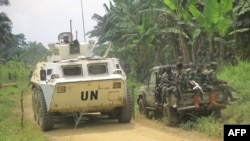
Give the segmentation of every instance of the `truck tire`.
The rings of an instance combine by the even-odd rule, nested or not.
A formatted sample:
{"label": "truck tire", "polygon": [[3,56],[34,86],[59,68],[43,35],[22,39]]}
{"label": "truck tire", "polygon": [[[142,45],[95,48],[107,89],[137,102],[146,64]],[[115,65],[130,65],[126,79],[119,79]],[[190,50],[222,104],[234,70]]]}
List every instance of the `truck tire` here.
{"label": "truck tire", "polygon": [[47,131],[53,129],[54,125],[54,116],[53,114],[48,112],[47,109],[47,108],[43,92],[39,91],[38,94],[38,99],[37,108],[38,118],[37,116],[38,123],[40,126],[42,130],[43,131]]}
{"label": "truck tire", "polygon": [[146,109],[144,102],[142,98],[140,98],[138,104],[139,102],[139,113],[143,115],[147,118],[149,118],[149,111],[150,110]]}
{"label": "truck tire", "polygon": [[118,112],[117,117],[119,122],[122,123],[129,123],[131,121],[133,110],[133,101],[131,93],[128,93],[126,98],[126,102],[125,106],[122,107],[118,109]]}
{"label": "truck tire", "polygon": [[217,109],[213,110],[212,116],[217,119],[222,117],[221,109]]}
{"label": "truck tire", "polygon": [[179,115],[177,111],[175,110],[177,109],[170,106],[168,106],[167,109],[168,118],[167,123],[168,126],[176,126],[178,124],[179,120]]}

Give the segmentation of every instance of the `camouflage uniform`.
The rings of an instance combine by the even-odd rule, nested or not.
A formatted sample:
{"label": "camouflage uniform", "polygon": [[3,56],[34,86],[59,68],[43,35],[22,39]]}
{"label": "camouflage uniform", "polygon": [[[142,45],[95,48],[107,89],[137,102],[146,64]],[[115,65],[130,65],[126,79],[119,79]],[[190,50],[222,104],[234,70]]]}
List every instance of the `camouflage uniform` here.
{"label": "camouflage uniform", "polygon": [[175,80],[176,82],[175,81],[176,85],[176,91],[177,91],[176,95],[177,93],[176,97],[179,99],[181,98],[183,90],[187,89],[188,79],[186,74],[183,70],[182,67],[183,69],[183,65],[182,63],[178,63],[176,66],[177,73],[176,76]]}
{"label": "camouflage uniform", "polygon": [[224,98],[224,104],[225,102],[226,104],[229,97],[231,101],[233,101],[237,99],[238,98],[234,98],[232,95],[232,93],[229,86],[228,86],[227,82],[223,81],[224,80],[219,80],[217,77],[216,71],[217,67],[217,63],[215,62],[211,62],[210,67],[211,65],[211,72],[209,74],[209,84],[214,85],[212,86],[218,87],[222,89],[223,89],[224,96],[223,100]]}
{"label": "camouflage uniform", "polygon": [[161,82],[162,90],[162,100],[167,100],[165,101],[161,101],[165,103],[166,101],[168,105],[170,102],[171,104],[171,100],[170,97],[172,92],[175,88],[174,83],[174,76],[172,72],[171,68],[166,68],[166,72],[163,74]]}
{"label": "camouflage uniform", "polygon": [[163,72],[159,71],[161,72],[155,74],[156,76],[156,80],[155,95],[155,105],[158,105],[161,101],[161,85],[160,87],[161,77],[162,76],[161,73]]}
{"label": "camouflage uniform", "polygon": [[212,93],[214,89],[215,88],[211,85],[208,85],[208,75],[210,71],[211,70],[202,70],[202,66],[200,65],[198,65],[196,69],[196,71],[192,78],[190,79],[193,80],[196,82],[201,86],[203,90],[209,93]]}
{"label": "camouflage uniform", "polygon": [[202,80],[203,76],[202,77],[202,72],[198,70],[191,72],[189,79],[189,80],[193,80],[199,84],[201,84],[199,85],[203,84]]}

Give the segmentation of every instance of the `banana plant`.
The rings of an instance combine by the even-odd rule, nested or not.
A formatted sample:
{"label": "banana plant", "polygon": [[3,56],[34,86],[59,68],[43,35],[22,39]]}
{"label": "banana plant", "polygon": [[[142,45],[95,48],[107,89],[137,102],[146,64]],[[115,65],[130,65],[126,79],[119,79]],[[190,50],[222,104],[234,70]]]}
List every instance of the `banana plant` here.
{"label": "banana plant", "polygon": [[229,13],[232,11],[232,7],[233,1],[231,0],[220,0],[220,2],[219,2],[216,0],[206,0],[205,2],[204,9],[205,10],[201,11],[194,6],[196,5],[189,5],[189,10],[192,14],[195,19],[198,23],[200,27],[202,27],[205,32],[206,32],[208,36],[209,46],[210,59],[212,60],[215,58],[212,58],[213,50],[213,37],[215,33],[217,33],[222,37],[224,37],[228,31],[230,20],[231,22],[231,18]]}
{"label": "banana plant", "polygon": [[191,22],[192,20],[192,16],[188,11],[188,6],[191,5],[195,4],[199,2],[198,0],[186,1],[188,0],[164,0],[165,5],[167,6],[171,13],[171,14],[175,16],[177,21],[177,27],[179,31],[179,44],[182,52],[181,53],[182,57],[183,56],[185,62],[189,62],[191,61],[190,54],[188,50],[188,47],[186,42],[186,38],[188,38],[184,35],[186,35],[185,30],[186,23]]}

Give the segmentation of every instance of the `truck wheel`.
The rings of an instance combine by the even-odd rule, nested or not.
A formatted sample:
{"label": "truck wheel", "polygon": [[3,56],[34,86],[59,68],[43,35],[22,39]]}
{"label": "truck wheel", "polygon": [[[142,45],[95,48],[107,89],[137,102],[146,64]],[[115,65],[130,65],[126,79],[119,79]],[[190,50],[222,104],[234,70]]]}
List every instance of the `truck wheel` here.
{"label": "truck wheel", "polygon": [[144,102],[142,98],[140,98],[139,101],[139,113],[143,115],[147,118],[149,118],[149,111],[150,110],[146,109]]}
{"label": "truck wheel", "polygon": [[216,109],[214,110],[213,111],[212,116],[213,116],[218,119],[219,118],[223,117],[222,116],[221,109]]}
{"label": "truck wheel", "polygon": [[40,91],[39,90],[38,97],[38,104],[37,108],[38,116],[38,123],[43,131],[45,131],[53,129],[54,123],[54,117],[52,113],[47,112],[47,108],[44,96],[42,92]]}
{"label": "truck wheel", "polygon": [[34,115],[33,113],[33,115],[36,122],[37,120],[37,90],[38,89],[34,88],[33,88],[32,92],[33,90],[32,97],[32,105]]}
{"label": "truck wheel", "polygon": [[131,93],[128,93],[127,96],[126,102],[125,106],[118,109],[118,112],[117,117],[119,122],[122,123],[129,123],[131,121],[133,109],[133,101]]}
{"label": "truck wheel", "polygon": [[179,120],[178,112],[175,110],[177,109],[170,106],[168,106],[167,108],[168,112],[167,110],[168,116],[167,125],[172,126],[176,126],[178,124]]}

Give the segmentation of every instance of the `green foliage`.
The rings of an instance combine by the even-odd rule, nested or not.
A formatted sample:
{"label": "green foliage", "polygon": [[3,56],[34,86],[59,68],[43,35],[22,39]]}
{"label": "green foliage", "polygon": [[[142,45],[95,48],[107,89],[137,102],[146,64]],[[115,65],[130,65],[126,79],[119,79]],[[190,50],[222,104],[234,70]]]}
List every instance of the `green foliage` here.
{"label": "green foliage", "polygon": [[[21,109],[17,109],[17,107],[20,107],[20,95],[22,94],[26,94],[28,90],[27,84],[28,82],[27,75],[28,77],[29,72],[28,70],[22,62],[18,62],[10,61],[3,65],[1,63],[0,68],[1,75],[0,82],[2,84],[7,84],[10,82],[16,82],[16,83],[18,87],[16,88],[12,87],[0,88],[0,134],[1,132],[0,140],[3,141],[12,140],[10,141],[27,140],[45,141],[48,140],[34,125],[25,119],[23,121],[23,129],[21,126],[21,112],[20,114]],[[14,74],[12,79],[10,81],[8,73]]]}
{"label": "green foliage", "polygon": [[75,124],[74,127],[76,129],[78,125],[79,125],[86,122],[89,118],[84,116],[84,114],[74,114],[73,116]]}
{"label": "green foliage", "polygon": [[217,121],[211,116],[207,117],[197,118],[197,120],[195,121],[189,121],[186,123],[181,125],[181,128],[185,130],[196,130],[203,133],[207,134],[207,136],[214,137],[221,137],[223,134],[224,133],[219,131],[223,131],[223,126],[221,126],[221,123]]}
{"label": "green foliage", "polygon": [[42,135],[39,129],[34,126],[34,124],[27,120],[24,120],[24,128],[21,128],[20,123],[20,115],[16,115],[10,112],[8,116],[4,121],[0,121],[0,130],[1,134],[0,139],[2,141],[21,141],[19,140],[29,141],[33,140],[38,141],[48,141],[48,139],[46,136]]}
{"label": "green foliage", "polygon": [[23,62],[8,61],[5,65],[1,65],[0,63],[0,83],[6,83],[15,82],[19,84],[20,83],[27,83],[27,78],[29,74],[29,72],[28,68],[26,68]]}

